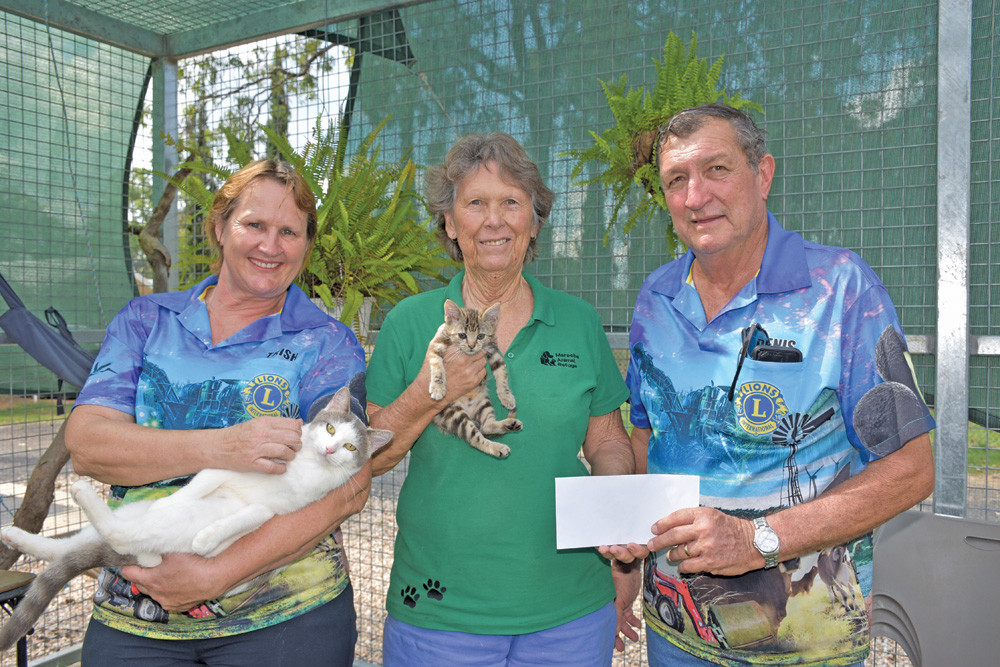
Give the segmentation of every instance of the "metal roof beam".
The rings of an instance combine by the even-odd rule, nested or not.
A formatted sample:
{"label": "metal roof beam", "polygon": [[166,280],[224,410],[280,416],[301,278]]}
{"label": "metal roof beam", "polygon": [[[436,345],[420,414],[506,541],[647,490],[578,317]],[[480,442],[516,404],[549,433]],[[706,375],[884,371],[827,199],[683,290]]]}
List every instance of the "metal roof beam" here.
{"label": "metal roof beam", "polygon": [[387,9],[418,4],[429,0],[411,0],[407,2],[394,2],[387,0],[302,0],[279,8],[246,15],[234,20],[228,20],[197,29],[172,34],[167,37],[167,49],[171,57],[181,58],[278,35],[296,33]]}
{"label": "metal roof beam", "polygon": [[[388,0],[300,0],[272,9],[247,14],[238,18],[214,22],[199,28],[178,32],[162,34],[130,24],[61,0],[48,0],[48,22],[53,27],[154,58],[178,59],[283,34],[296,33],[383,10],[418,4],[429,0],[392,1]],[[0,0],[0,10],[45,23],[45,0]],[[169,5],[169,1],[160,0],[159,6]]]}
{"label": "metal roof beam", "polygon": [[[111,44],[126,50],[153,57],[162,55],[167,43],[164,36],[109,17],[63,0],[48,0],[48,23],[52,27],[101,42]],[[40,22],[45,23],[45,0],[0,0],[0,9],[7,12]]]}

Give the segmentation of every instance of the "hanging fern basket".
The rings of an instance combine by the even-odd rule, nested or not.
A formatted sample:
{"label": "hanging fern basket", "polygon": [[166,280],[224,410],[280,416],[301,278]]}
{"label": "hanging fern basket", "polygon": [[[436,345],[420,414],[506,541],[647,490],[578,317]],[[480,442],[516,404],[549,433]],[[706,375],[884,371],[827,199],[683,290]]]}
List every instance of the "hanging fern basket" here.
{"label": "hanging fern basket", "polygon": [[[616,229],[626,236],[640,223],[648,222],[655,214],[659,222],[666,207],[656,164],[658,130],[676,113],[686,108],[714,102],[722,102],[738,109],[749,107],[762,112],[761,106],[736,94],[731,95],[718,86],[725,56],[720,56],[710,66],[707,59],[696,57],[697,40],[693,32],[689,47],[671,32],[666,39],[662,61],[654,59],[656,83],[652,90],[628,88],[625,75],[617,84],[600,81],[615,122],[601,133],[589,132],[595,143],[585,148],[572,150],[561,154],[577,159],[571,175],[576,185],[599,184],[611,191],[613,206],[604,237],[605,246]],[[668,244],[675,250],[678,242],[671,225],[665,225]],[[592,163],[598,171],[596,176],[581,179]]]}

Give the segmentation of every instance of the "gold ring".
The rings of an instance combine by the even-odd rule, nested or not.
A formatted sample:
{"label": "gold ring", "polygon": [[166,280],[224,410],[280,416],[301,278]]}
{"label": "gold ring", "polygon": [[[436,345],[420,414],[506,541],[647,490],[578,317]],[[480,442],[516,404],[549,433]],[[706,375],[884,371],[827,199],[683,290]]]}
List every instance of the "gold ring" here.
{"label": "gold ring", "polygon": [[693,556],[689,552],[687,543],[686,542],[683,546],[683,548],[684,552],[689,559]]}

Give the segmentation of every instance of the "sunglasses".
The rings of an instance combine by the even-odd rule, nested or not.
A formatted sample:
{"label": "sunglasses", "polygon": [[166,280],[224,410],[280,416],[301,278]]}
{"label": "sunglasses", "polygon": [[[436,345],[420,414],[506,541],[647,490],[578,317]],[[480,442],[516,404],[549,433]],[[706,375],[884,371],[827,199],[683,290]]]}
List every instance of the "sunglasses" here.
{"label": "sunglasses", "polygon": [[731,402],[734,398],[735,390],[743,363],[746,358],[752,356],[753,350],[760,345],[765,345],[769,343],[769,336],[762,326],[754,322],[750,326],[743,329],[741,333],[741,347],[736,370],[728,395],[728,400]]}

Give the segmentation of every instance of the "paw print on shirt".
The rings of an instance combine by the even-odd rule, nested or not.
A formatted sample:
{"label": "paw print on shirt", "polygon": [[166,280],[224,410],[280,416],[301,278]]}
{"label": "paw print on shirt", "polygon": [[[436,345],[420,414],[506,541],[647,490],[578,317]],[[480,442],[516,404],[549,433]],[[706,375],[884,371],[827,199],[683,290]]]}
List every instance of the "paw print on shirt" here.
{"label": "paw print on shirt", "polygon": [[428,581],[422,585],[427,593],[427,597],[437,600],[442,600],[444,592],[448,589],[441,585],[440,581],[428,579]]}
{"label": "paw print on shirt", "polygon": [[415,607],[420,596],[415,587],[407,586],[402,589],[401,594],[403,598],[403,603],[407,606],[411,608]]}

